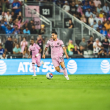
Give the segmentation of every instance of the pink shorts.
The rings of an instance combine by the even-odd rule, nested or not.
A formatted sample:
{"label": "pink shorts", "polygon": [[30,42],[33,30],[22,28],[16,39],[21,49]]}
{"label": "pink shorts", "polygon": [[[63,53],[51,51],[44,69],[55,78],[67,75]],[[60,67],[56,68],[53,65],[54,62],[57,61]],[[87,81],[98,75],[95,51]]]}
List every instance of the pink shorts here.
{"label": "pink shorts", "polygon": [[32,57],[32,63],[34,63],[38,65],[36,66],[40,66],[40,63],[41,55],[40,55],[36,57]]}
{"label": "pink shorts", "polygon": [[62,57],[54,58],[52,58],[52,62],[54,66],[55,67],[61,66],[59,65],[61,64],[59,63],[64,62],[64,60],[63,55]]}

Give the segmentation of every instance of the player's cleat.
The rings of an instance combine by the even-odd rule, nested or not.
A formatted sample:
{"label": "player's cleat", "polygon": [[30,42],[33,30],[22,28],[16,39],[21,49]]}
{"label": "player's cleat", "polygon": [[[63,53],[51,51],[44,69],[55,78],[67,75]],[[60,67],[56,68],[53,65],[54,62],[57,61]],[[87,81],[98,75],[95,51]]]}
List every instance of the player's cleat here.
{"label": "player's cleat", "polygon": [[36,76],[38,75],[34,75],[32,76]]}
{"label": "player's cleat", "polygon": [[69,80],[69,77],[67,76],[64,77],[68,80]]}

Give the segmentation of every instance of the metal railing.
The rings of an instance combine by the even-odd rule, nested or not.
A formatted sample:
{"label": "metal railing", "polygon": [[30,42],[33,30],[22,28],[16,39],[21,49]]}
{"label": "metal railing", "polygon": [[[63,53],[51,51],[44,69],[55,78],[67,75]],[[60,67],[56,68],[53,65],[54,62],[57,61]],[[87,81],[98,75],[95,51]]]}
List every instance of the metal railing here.
{"label": "metal railing", "polygon": [[75,22],[75,21],[79,23],[81,26],[81,36],[84,37],[83,35],[84,33],[83,32],[84,28],[87,28],[89,32],[88,31],[89,35],[91,35],[95,36],[93,35],[94,33],[98,35],[96,36],[98,36],[102,39],[105,37],[94,29],[89,26],[75,17],[73,16],[72,15],[61,8],[59,6],[59,8],[63,13],[63,17],[65,13],[66,14],[71,18],[72,18],[72,21]]}

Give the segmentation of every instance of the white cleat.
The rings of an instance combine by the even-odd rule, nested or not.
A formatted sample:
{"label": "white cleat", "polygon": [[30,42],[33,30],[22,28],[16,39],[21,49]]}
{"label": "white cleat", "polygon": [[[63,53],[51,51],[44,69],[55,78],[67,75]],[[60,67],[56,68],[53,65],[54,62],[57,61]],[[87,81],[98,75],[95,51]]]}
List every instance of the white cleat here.
{"label": "white cleat", "polygon": [[38,75],[34,75],[32,76],[36,76]]}
{"label": "white cleat", "polygon": [[64,77],[68,80],[69,80],[69,77],[67,76]]}

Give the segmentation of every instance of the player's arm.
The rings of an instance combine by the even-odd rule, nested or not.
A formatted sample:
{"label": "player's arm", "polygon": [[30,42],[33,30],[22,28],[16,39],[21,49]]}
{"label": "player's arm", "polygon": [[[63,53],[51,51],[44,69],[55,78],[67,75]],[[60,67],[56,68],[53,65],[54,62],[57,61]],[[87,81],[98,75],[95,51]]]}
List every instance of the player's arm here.
{"label": "player's arm", "polygon": [[45,58],[46,50],[47,52],[48,47],[45,47],[42,58]]}
{"label": "player's arm", "polygon": [[50,45],[50,40],[48,40],[44,50],[42,58],[45,58],[45,55],[47,50]]}
{"label": "player's arm", "polygon": [[62,47],[67,59],[69,58],[69,57],[66,50],[65,46]]}

